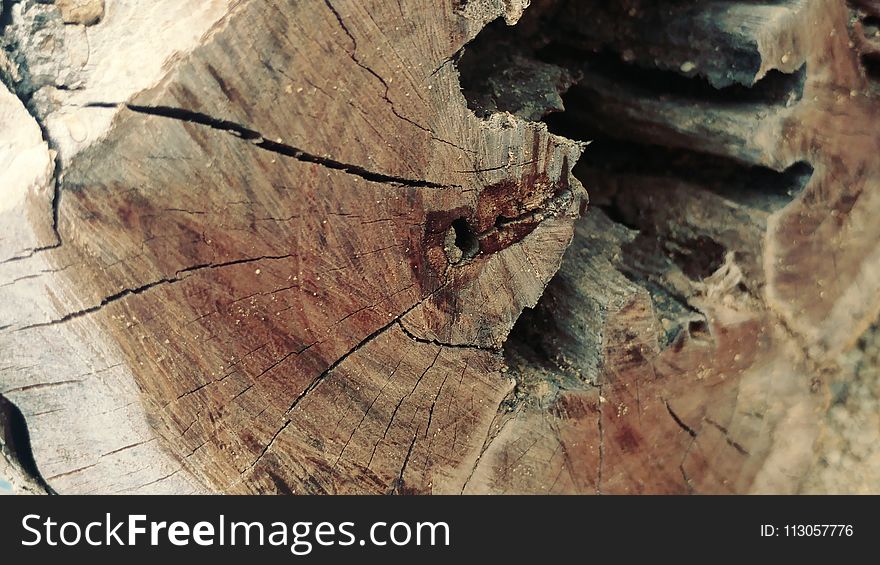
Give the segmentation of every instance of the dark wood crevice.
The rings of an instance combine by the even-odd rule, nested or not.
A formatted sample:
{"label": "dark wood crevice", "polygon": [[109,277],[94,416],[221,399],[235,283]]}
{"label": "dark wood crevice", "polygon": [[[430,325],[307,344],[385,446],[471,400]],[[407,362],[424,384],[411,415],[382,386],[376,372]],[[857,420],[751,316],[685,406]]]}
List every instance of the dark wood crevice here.
{"label": "dark wood crevice", "polygon": [[7,399],[4,395],[0,394],[0,456],[6,457],[11,464],[17,465],[27,478],[35,483],[47,494],[56,494],[43,477],[38,468],[34,458],[27,423],[19,408]]}
{"label": "dark wood crevice", "polygon": [[[752,84],[737,82],[721,86],[700,75],[657,62],[656,66],[626,61],[627,55],[614,50],[613,42],[588,37],[590,28],[573,29],[560,19],[570,12],[565,2],[539,4],[536,13],[512,30],[500,20],[488,26],[465,50],[458,64],[463,91],[471,109],[482,118],[498,110],[545,121],[554,133],[590,143],[573,171],[589,190],[591,207],[601,209],[608,218],[636,234],[633,240],[624,244],[617,268],[627,279],[649,291],[662,330],[657,335],[662,348],[679,342],[683,335],[712,340],[705,317],[668,278],[679,272],[694,281],[706,279],[723,266],[727,252],[758,256],[759,249],[736,249],[694,226],[662,226],[655,221],[656,201],[635,199],[630,189],[644,193],[644,182],[658,184],[657,195],[663,194],[662,185],[687,184],[763,215],[778,211],[798,196],[813,175],[813,167],[806,161],[796,161],[780,171],[731,155],[702,152],[674,141],[668,145],[659,144],[655,135],[640,139],[637,126],[627,126],[627,118],[604,112],[602,99],[593,90],[597,80],[611,96],[623,91],[632,97],[661,100],[673,107],[704,106],[725,111],[732,108],[787,108],[801,101],[807,74],[806,63],[790,73],[772,69]],[[552,335],[559,332],[546,296],[536,310],[524,313],[507,342],[508,348],[529,350],[544,362],[555,357],[542,346],[540,334]],[[739,288],[758,294],[762,281],[739,281]],[[686,192],[663,204],[675,207],[677,197],[690,198]],[[550,93],[535,97],[535,90],[550,88]],[[657,22],[650,18],[640,30]],[[758,63],[750,62],[751,72],[756,72]],[[754,226],[741,226],[746,232]]]}
{"label": "dark wood crevice", "polygon": [[880,6],[870,0],[848,0],[851,13],[848,29],[853,42],[862,52],[860,56],[861,66],[867,78],[876,84],[880,79]]}
{"label": "dark wood crevice", "polygon": [[[826,6],[833,16],[811,2],[571,2],[537,1],[515,28],[495,22],[467,47],[458,63],[464,93],[472,110],[483,118],[497,111],[543,119],[553,133],[589,143],[573,172],[589,192],[590,204],[559,270],[536,307],[524,311],[505,344],[506,359],[520,392],[516,422],[549,417],[530,406],[555,405],[546,432],[564,444],[566,429],[597,442],[595,492],[738,492],[755,477],[740,466],[765,454],[748,418],[772,418],[761,409],[739,408],[736,390],[767,370],[749,367],[791,339],[812,363],[822,354],[803,345],[813,328],[790,323],[798,304],[828,302],[826,276],[780,258],[780,247],[793,257],[801,244],[836,256],[821,243],[797,244],[810,233],[812,219],[828,216],[821,204],[823,190],[847,192],[834,152],[846,152],[808,124],[843,118],[825,118],[828,103],[860,105],[867,92],[849,78],[842,50],[827,56],[814,22],[840,17],[839,7]],[[588,432],[568,419],[574,405],[598,418],[597,427]],[[867,42],[852,55],[871,79],[875,53]],[[796,394],[785,402],[811,404],[823,389],[811,381]],[[656,450],[657,443],[676,436],[673,461]],[[513,438],[498,458],[523,456]],[[841,61],[834,77],[824,68],[829,59]],[[536,84],[555,90],[534,100]],[[735,486],[721,478],[732,472],[742,482]],[[790,285],[783,300],[778,293],[779,280]],[[812,433],[810,426],[798,426],[792,433]],[[871,33],[873,18],[860,22]],[[634,487],[633,473],[646,482]]]}

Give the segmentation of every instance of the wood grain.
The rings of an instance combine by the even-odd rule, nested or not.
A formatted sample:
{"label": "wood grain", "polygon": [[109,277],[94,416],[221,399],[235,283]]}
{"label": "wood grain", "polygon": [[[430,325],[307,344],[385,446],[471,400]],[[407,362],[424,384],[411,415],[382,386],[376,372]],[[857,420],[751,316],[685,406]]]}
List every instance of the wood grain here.
{"label": "wood grain", "polygon": [[878,182],[876,1],[656,2],[477,1],[215,0],[184,8],[178,2],[17,2],[3,34],[0,154],[0,400],[20,409],[36,469],[13,467],[30,489],[74,493],[702,493],[799,492],[819,458],[831,391],[828,380],[880,311]]}

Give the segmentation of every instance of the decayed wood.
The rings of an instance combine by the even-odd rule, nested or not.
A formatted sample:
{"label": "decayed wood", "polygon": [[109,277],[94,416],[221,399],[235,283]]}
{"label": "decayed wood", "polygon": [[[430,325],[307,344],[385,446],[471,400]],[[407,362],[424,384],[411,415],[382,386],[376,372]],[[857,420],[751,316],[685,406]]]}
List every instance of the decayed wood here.
{"label": "decayed wood", "polygon": [[533,2],[475,2],[211,1],[183,9],[178,2],[84,2],[18,3],[4,35],[10,55],[0,69],[26,106],[7,90],[0,93],[0,114],[14,126],[3,136],[0,260],[0,393],[22,411],[41,476],[58,492],[501,493],[795,492],[815,483],[811,470],[827,444],[824,417],[838,361],[879,313],[880,276],[877,272],[878,139],[871,122],[880,104],[873,76],[875,3],[816,0],[777,2]]}
{"label": "decayed wood", "polygon": [[722,0],[709,0],[698,2],[650,2],[646,0],[631,0],[617,3],[557,2],[559,21],[566,29],[567,44],[595,51],[609,49],[618,54],[625,62],[676,72],[686,76],[703,76],[717,89],[736,84],[751,86],[774,70],[792,74],[808,60],[806,46],[817,37],[815,26],[822,14],[822,2],[791,0],[779,2],[726,2]]}
{"label": "decayed wood", "polygon": [[[590,100],[575,111],[598,132],[607,131],[649,143],[705,152],[780,171],[804,161],[815,170],[806,192],[769,219],[764,268],[767,279],[765,294],[770,307],[815,350],[813,356],[832,355],[846,349],[877,315],[880,289],[870,256],[878,235],[874,224],[861,215],[874,207],[872,187],[879,175],[874,166],[878,138],[871,125],[877,105],[876,86],[864,67],[857,42],[851,40],[851,12],[843,1],[786,2],[765,6],[708,2],[684,5],[677,9],[657,9],[640,2],[627,3],[629,11],[618,32],[588,30],[590,48],[616,50],[621,60],[652,66],[640,54],[633,57],[609,37],[625,38],[634,30],[645,30],[646,54],[660,48],[656,30],[667,30],[668,43],[676,44],[683,37],[704,37],[732,25],[736,32],[716,45],[709,64],[693,53],[678,56],[671,47],[668,57],[658,57],[660,69],[676,69],[681,75],[703,77],[716,86],[727,84],[713,65],[733,70],[747,47],[752,64],[750,74],[734,81],[755,86],[748,92],[734,86],[726,93],[696,85],[681,87],[674,79],[652,91],[650,80],[635,82],[631,76],[609,77],[601,64],[587,63],[577,94]],[[563,21],[580,21],[565,11]],[[789,78],[773,73],[794,72]],[[683,33],[682,22],[690,22]]]}
{"label": "decayed wood", "polygon": [[[864,110],[878,104],[863,51],[849,43],[850,12],[840,2],[796,2],[770,6],[704,2],[670,6],[633,2],[618,4],[545,2],[526,14],[518,44],[527,44],[524,56],[555,64],[578,80],[565,99],[565,115],[554,122],[570,136],[595,140],[576,171],[588,188],[593,208],[581,222],[574,242],[538,310],[524,325],[538,328],[516,337],[513,372],[523,390],[511,411],[497,422],[476,474],[492,492],[793,492],[803,488],[814,460],[823,460],[825,385],[841,378],[837,358],[876,316],[875,264],[865,252],[878,239],[855,209],[869,210],[878,180],[867,154],[876,151],[876,141],[858,133],[870,120]],[[495,96],[500,109],[514,111],[516,104]],[[717,33],[711,57],[700,46]],[[844,212],[832,203],[844,200],[854,205]],[[749,75],[737,66],[751,60]],[[826,315],[846,312],[847,321]],[[857,20],[850,30],[864,34]],[[613,223],[596,207],[610,211]]]}

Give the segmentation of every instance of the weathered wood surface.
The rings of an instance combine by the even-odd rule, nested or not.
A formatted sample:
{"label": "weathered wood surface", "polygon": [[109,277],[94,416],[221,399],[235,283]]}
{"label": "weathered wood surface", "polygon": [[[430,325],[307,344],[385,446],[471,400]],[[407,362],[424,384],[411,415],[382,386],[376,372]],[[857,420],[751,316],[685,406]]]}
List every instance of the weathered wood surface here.
{"label": "weathered wood surface", "polygon": [[753,3],[562,2],[475,2],[212,1],[185,8],[178,2],[16,3],[4,34],[3,76],[19,96],[0,92],[0,164],[0,394],[21,409],[35,463],[49,487],[59,492],[499,493],[794,492],[817,484],[809,475],[821,457],[830,384],[843,373],[839,362],[877,315],[880,302],[878,259],[877,89],[871,73],[873,4],[824,0]]}
{"label": "weathered wood surface", "polygon": [[[581,153],[577,144],[548,134],[545,127],[502,115],[482,122],[467,110],[450,58],[488,21],[503,14],[500,4],[440,10],[430,4],[239,2],[216,20],[189,53],[177,53],[152,85],[122,98],[96,87],[90,99],[64,103],[49,115],[72,113],[83,122],[108,128],[86,136],[88,146],[64,146],[56,246],[4,263],[3,393],[25,413],[42,475],[60,492],[155,492],[222,491],[366,492],[457,490],[476,459],[490,421],[513,383],[501,373],[498,349],[523,307],[535,305],[570,239],[583,191],[568,171]],[[30,209],[51,217],[51,206]]]}
{"label": "weathered wood surface", "polygon": [[555,122],[568,136],[594,140],[575,172],[588,188],[592,209],[579,224],[575,240],[540,306],[523,341],[540,343],[536,357],[545,367],[534,371],[535,358],[518,363],[531,394],[496,427],[498,433],[479,470],[493,492],[796,492],[808,486],[814,465],[824,464],[823,441],[829,385],[847,381],[839,358],[877,317],[876,226],[868,219],[875,208],[880,173],[875,166],[879,140],[872,125],[880,103],[870,70],[850,33],[862,33],[858,17],[841,2],[791,2],[763,5],[710,2],[660,4],[634,1],[620,4],[544,2],[527,12],[516,45],[529,45],[520,56],[555,64],[578,79],[564,100],[566,112]]}

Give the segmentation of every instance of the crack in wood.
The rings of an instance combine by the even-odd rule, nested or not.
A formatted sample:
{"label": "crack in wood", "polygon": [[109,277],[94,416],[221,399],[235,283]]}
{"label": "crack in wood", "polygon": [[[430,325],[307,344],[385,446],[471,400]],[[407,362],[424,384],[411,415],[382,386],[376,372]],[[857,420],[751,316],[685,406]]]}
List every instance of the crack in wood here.
{"label": "crack in wood", "polygon": [[724,436],[726,443],[735,449],[736,451],[745,456],[750,456],[749,452],[739,443],[730,436],[728,429],[710,418],[706,418],[705,421],[720,431]]}
{"label": "crack in wood", "polygon": [[684,422],[672,409],[668,401],[664,401],[665,406],[668,412],[671,417],[680,428],[689,434],[692,438],[696,438],[698,434],[697,432],[686,424]]}
{"label": "crack in wood", "polygon": [[313,391],[338,367],[352,355],[377,338],[390,328],[397,324],[401,318],[422,304],[442,288],[441,286],[396,317],[359,342],[347,352],[341,356],[313,380],[300,394],[295,397],[290,406],[285,412],[284,422],[254,460],[245,470],[241,471],[237,484],[243,480],[246,473],[253,469],[259,461],[269,450],[281,433],[293,422],[290,416],[299,404]]}
{"label": "crack in wood", "polygon": [[86,107],[105,108],[116,108],[123,107],[137,113],[171,119],[203,126],[228,133],[245,141],[251,142],[255,147],[300,161],[319,165],[326,168],[343,172],[373,182],[416,188],[451,189],[462,189],[462,185],[436,183],[431,181],[412,179],[371,171],[360,166],[308,153],[294,146],[264,138],[261,133],[234,122],[215,118],[203,113],[170,106],[145,106],[141,105],[100,102],[85,104]]}
{"label": "crack in wood", "polygon": [[468,475],[462,485],[459,494],[464,494],[467,487],[474,476],[481,462],[484,455],[495,441],[515,418],[515,413],[506,419],[497,430],[493,431],[493,427],[497,418],[497,414],[505,404],[508,398],[502,400],[496,413],[496,417],[490,423],[486,433],[485,439]]}
{"label": "crack in wood", "polygon": [[403,477],[408,464],[415,444],[418,437],[418,430],[416,430],[405,456],[399,473],[393,484],[393,489],[388,493],[392,495],[400,493],[404,483]]}
{"label": "crack in wood", "polygon": [[131,296],[142,294],[154,288],[164,285],[170,285],[184,280],[198,272],[251,263],[266,260],[278,260],[292,257],[291,253],[283,255],[267,255],[258,257],[234,260],[226,262],[201,264],[178,270],[173,277],[167,277],[133,288],[120,291],[103,299],[96,305],[67,314],[57,319],[23,326],[15,329],[16,332],[30,330],[62,323],[94,313],[108,305]]}
{"label": "crack in wood", "polygon": [[329,0],[324,0],[325,4],[332,13],[342,29],[351,41],[353,45],[350,52],[346,50],[346,53],[355,64],[367,72],[381,83],[384,88],[383,98],[388,104],[393,114],[400,119],[429,134],[433,140],[448,145],[465,153],[476,154],[475,151],[465,149],[447,140],[438,137],[434,131],[401,114],[397,109],[394,102],[390,98],[389,94],[390,90],[390,86],[385,79],[371,68],[363,63],[357,56],[358,44],[357,40],[347,27],[338,11]]}
{"label": "crack in wood", "polygon": [[429,339],[417,336],[409,329],[405,325],[401,316],[397,321],[402,331],[407,337],[416,342],[426,344],[456,349],[463,349],[481,351],[496,354],[501,352],[503,344],[496,349],[470,344],[456,344],[444,342],[434,339]]}
{"label": "crack in wood", "polygon": [[31,484],[32,488],[38,488],[45,494],[55,495],[55,491],[49,484],[40,471],[35,460],[34,456],[27,422],[18,406],[1,393],[0,395],[0,455],[16,468]]}

